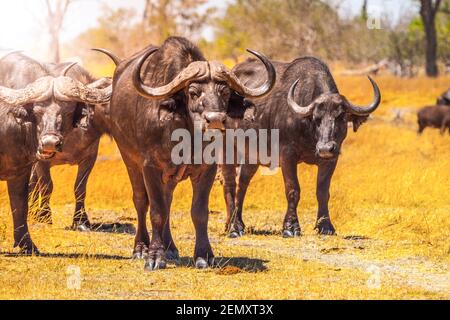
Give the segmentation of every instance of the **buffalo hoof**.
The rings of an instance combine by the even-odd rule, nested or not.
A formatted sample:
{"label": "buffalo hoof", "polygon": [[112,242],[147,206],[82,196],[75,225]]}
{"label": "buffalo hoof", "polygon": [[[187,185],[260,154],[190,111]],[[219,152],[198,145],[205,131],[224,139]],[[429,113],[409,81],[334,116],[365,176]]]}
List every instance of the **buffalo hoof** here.
{"label": "buffalo hoof", "polygon": [[148,256],[145,262],[144,269],[146,271],[152,271],[156,270],[165,269],[167,265],[167,264],[164,253],[161,251],[154,251],[153,249],[153,252],[149,252]]}
{"label": "buffalo hoof", "polygon": [[147,259],[144,266],[144,270],[147,271],[153,271],[157,270],[164,269],[166,268],[167,264],[165,260],[161,258],[159,258],[155,260],[153,259]]}
{"label": "buffalo hoof", "polygon": [[34,255],[36,256],[40,254],[39,250],[38,249],[34,244],[35,243],[30,242],[30,243],[22,245],[20,245],[20,254],[23,255]]}
{"label": "buffalo hoof", "polygon": [[289,238],[300,237],[301,235],[301,231],[299,230],[292,231],[290,230],[283,230],[282,235],[283,238]]}
{"label": "buffalo hoof", "polygon": [[91,231],[90,224],[89,222],[85,222],[87,223],[78,224],[74,223],[72,226],[72,230],[82,232],[87,232]]}
{"label": "buffalo hoof", "polygon": [[51,209],[47,208],[49,209],[42,209],[38,212],[35,214],[34,219],[36,222],[41,223],[52,225],[53,224],[52,219],[52,214]]}
{"label": "buffalo hoof", "polygon": [[205,269],[209,268],[209,267],[214,265],[214,258],[210,258],[209,261],[201,257],[198,257],[195,262],[195,267],[198,269]]}
{"label": "buffalo hoof", "polygon": [[228,230],[229,233],[228,234],[229,238],[235,238],[242,237],[245,233],[245,227],[243,223],[241,222],[235,222]]}
{"label": "buffalo hoof", "polygon": [[297,223],[296,223],[289,225],[285,225],[282,234],[283,238],[287,238],[300,237],[301,235],[301,229],[299,224]]}
{"label": "buffalo hoof", "polygon": [[73,220],[72,226],[72,230],[77,231],[84,232],[91,231],[91,224],[86,213],[83,214],[79,213],[75,213]]}
{"label": "buffalo hoof", "polygon": [[148,252],[149,250],[147,245],[142,243],[136,245],[132,255],[133,260],[134,259],[147,259],[149,254]]}
{"label": "buffalo hoof", "polygon": [[323,235],[335,235],[336,233],[335,229],[330,220],[328,219],[324,219],[318,222],[317,223],[315,228],[318,232],[318,234]]}
{"label": "buffalo hoof", "polygon": [[179,255],[179,251],[176,249],[169,249],[165,252],[165,256],[167,260],[179,260],[180,256]]}
{"label": "buffalo hoof", "polygon": [[242,230],[238,231],[234,230],[232,231],[230,231],[229,236],[228,234],[229,238],[237,238],[241,237],[246,233]]}

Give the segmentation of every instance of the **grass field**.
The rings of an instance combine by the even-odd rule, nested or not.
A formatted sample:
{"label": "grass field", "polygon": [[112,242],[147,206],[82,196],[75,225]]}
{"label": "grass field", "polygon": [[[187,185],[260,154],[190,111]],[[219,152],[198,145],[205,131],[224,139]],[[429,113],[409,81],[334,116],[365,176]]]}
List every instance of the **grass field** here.
{"label": "grass field", "polygon": [[[449,87],[450,77],[442,77],[434,80],[419,78],[407,80],[390,77],[377,77],[383,96],[383,103],[370,122],[361,127],[358,133],[349,132],[332,185],[330,211],[338,236],[317,236],[313,229],[316,213],[315,186],[316,168],[304,165],[298,167],[302,190],[299,212],[304,236],[294,239],[281,239],[280,232],[286,204],[280,172],[274,176],[255,175],[246,199],[244,218],[249,229],[247,235],[239,239],[227,239],[224,234],[225,208],[220,185],[215,186],[211,195],[210,237],[218,262],[218,267],[203,271],[196,270],[192,265],[194,233],[189,211],[191,192],[190,183],[184,182],[178,187],[174,199],[172,218],[173,234],[182,258],[161,271],[144,273],[143,262],[130,259],[134,236],[126,230],[114,233],[81,233],[65,230],[70,226],[73,208],[72,187],[77,168],[65,166],[54,169],[55,190],[52,200],[54,215],[52,226],[36,223],[30,219],[32,237],[44,256],[37,257],[18,257],[13,254],[12,221],[4,181],[0,185],[0,299],[267,299],[370,299],[408,299],[413,298],[450,299],[450,135],[440,136],[437,130],[426,130],[422,136],[417,136],[415,112],[421,106],[434,103],[438,95]],[[131,190],[125,168],[115,145],[109,138],[103,138],[101,146],[101,155],[90,179],[87,203],[91,219],[96,222],[135,224],[135,213],[131,199]],[[371,98],[370,83],[362,77],[338,77],[337,81],[342,93],[355,103],[367,103]],[[403,109],[403,121],[392,122],[396,109]],[[81,279],[79,283],[74,275],[79,272]]]}

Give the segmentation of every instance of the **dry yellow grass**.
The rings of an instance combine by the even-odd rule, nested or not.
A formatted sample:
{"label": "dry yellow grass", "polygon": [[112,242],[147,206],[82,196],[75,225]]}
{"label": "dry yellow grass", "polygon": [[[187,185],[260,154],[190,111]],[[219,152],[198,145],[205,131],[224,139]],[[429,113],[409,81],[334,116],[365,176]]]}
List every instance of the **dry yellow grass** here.
{"label": "dry yellow grass", "polygon": [[[4,254],[12,251],[12,223],[4,181],[0,185],[0,285],[0,298],[113,299],[206,299],[213,298],[236,299],[311,299],[318,298],[333,299],[376,298],[387,299],[430,298],[449,298],[450,212],[450,136],[440,136],[437,130],[426,130],[422,137],[417,137],[414,111],[422,105],[433,104],[437,95],[449,87],[450,77],[443,77],[433,80],[422,78],[408,80],[391,77],[377,77],[383,96],[383,104],[372,121],[363,126],[357,134],[350,132],[345,142],[337,171],[333,179],[331,197],[331,216],[338,233],[337,237],[318,237],[313,230],[316,211],[315,188],[316,168],[303,165],[298,168],[302,189],[302,198],[299,209],[300,219],[305,235],[298,239],[283,239],[279,236],[285,203],[281,174],[270,176],[255,175],[246,199],[244,218],[252,232],[239,240],[227,239],[223,232],[225,213],[211,215],[209,233],[220,266],[206,271],[195,270],[192,266],[194,235],[189,213],[191,191],[189,183],[182,183],[175,192],[172,220],[174,237],[183,258],[167,270],[150,273],[143,271],[143,262],[129,260],[134,236],[127,234],[95,233],[80,233],[64,230],[70,225],[73,207],[72,187],[77,169],[64,166],[52,170],[56,189],[53,196],[54,226],[49,226],[31,222],[32,237],[42,252],[47,253],[42,257],[15,257]],[[91,177],[87,203],[92,219],[97,222],[136,223],[129,181],[114,142],[104,138],[101,145],[100,157]],[[356,103],[365,103],[371,99],[370,83],[362,77],[338,77],[337,81],[342,93]],[[223,212],[225,208],[220,185],[216,185],[211,195],[211,210]],[[81,290],[68,289],[70,265],[78,267],[81,273]],[[396,125],[392,121],[394,108],[406,109],[405,121]]]}

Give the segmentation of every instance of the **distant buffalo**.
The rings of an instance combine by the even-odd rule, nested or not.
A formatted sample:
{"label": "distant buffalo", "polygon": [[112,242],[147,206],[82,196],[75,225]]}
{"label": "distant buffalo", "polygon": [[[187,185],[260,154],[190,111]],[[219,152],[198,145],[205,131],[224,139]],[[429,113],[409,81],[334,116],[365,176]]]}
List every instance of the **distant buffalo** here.
{"label": "distant buffalo", "polygon": [[[74,187],[75,201],[75,209],[72,226],[74,230],[86,231],[90,229],[90,224],[85,207],[86,189],[89,176],[93,168],[97,158],[101,135],[108,133],[108,120],[109,104],[89,104],[82,102],[78,102],[77,117],[83,117],[84,121],[76,125],[74,129],[66,136],[64,145],[62,146],[61,151],[51,158],[42,160],[35,164],[30,184],[30,190],[33,203],[38,206],[38,211],[36,217],[39,221],[48,223],[52,222],[50,203],[50,199],[53,189],[53,184],[50,172],[51,167],[65,164],[78,166],[78,172]],[[55,76],[61,75],[65,72],[64,76],[69,77],[87,85],[96,81],[88,71],[78,65],[66,63],[58,64],[46,64],[48,70]],[[112,79],[107,78],[103,78],[97,81],[96,87],[103,88],[112,85]],[[113,54],[103,49],[94,49],[108,55],[116,65],[121,61]]]}
{"label": "distant buffalo", "polygon": [[437,105],[435,106],[428,106],[424,107],[418,111],[418,123],[419,127],[418,132],[420,135],[426,127],[439,128],[442,135],[448,129],[450,135],[450,107],[445,105]]}
{"label": "distant buffalo", "polygon": [[55,75],[44,65],[24,55],[17,53],[12,53],[0,59],[0,180],[6,180],[13,217],[14,235],[14,247],[19,246],[22,252],[27,254],[38,253],[29,233],[27,221],[28,209],[29,182],[33,164],[38,160],[49,160],[62,151],[67,135],[84,120],[84,105],[89,104],[100,104],[107,103],[111,97],[112,85],[102,89],[97,87],[98,82],[84,84],[72,78],[64,76],[66,70],[62,71],[60,75]]}

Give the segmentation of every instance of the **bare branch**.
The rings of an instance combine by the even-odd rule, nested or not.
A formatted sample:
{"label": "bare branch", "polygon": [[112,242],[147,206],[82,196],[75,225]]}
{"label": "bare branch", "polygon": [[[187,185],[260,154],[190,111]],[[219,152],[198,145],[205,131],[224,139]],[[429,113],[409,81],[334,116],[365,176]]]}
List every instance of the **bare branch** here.
{"label": "bare branch", "polygon": [[46,0],[47,10],[48,14],[46,22],[51,41],[50,46],[51,53],[53,56],[53,61],[57,63],[60,61],[60,47],[59,38],[60,34],[63,24],[65,16],[67,12],[69,6],[72,1],[70,0],[62,0],[54,1],[54,6],[52,6],[52,1]]}
{"label": "bare branch", "polygon": [[434,6],[433,8],[433,12],[435,15],[438,10],[440,6],[441,0],[435,0]]}

